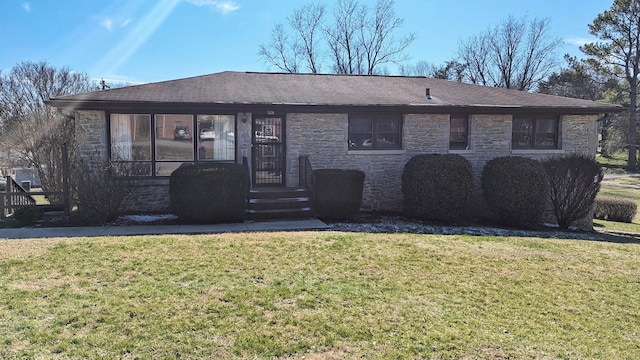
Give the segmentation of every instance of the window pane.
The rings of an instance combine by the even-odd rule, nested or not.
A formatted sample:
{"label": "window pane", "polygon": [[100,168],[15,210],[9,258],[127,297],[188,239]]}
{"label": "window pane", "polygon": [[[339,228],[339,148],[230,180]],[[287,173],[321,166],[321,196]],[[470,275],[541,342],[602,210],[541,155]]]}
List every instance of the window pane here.
{"label": "window pane", "polygon": [[373,148],[373,119],[369,116],[355,115],[349,117],[349,148]]}
{"label": "window pane", "polygon": [[536,119],[536,124],[535,147],[540,148],[556,148],[557,130],[557,119],[549,118],[547,119]]}
{"label": "window pane", "polygon": [[194,158],[193,141],[193,115],[179,115],[169,114],[167,115],[155,115],[156,142],[155,147],[156,160],[177,160],[192,161]]}
{"label": "window pane", "polygon": [[400,148],[401,142],[401,117],[397,115],[379,115],[375,118],[376,132],[376,139],[374,147],[380,149],[395,149]]}
{"label": "window pane", "polygon": [[150,133],[151,125],[151,119],[150,115],[134,114],[110,114],[111,159],[116,160],[151,160],[151,137]]}
{"label": "window pane", "polygon": [[528,148],[532,147],[532,140],[533,118],[514,118],[512,124],[513,129],[512,132],[512,147],[517,148]]}
{"label": "window pane", "polygon": [[235,160],[235,117],[232,115],[197,115],[198,137],[198,160]]}
{"label": "window pane", "polygon": [[451,116],[450,121],[450,149],[467,149],[468,145],[468,116]]}

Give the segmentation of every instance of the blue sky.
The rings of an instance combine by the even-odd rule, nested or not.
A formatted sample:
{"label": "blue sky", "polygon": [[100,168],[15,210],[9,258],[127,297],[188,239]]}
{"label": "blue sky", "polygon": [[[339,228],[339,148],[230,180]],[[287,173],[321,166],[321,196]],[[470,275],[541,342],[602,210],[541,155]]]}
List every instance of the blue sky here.
{"label": "blue sky", "polygon": [[[276,23],[284,23],[294,8],[299,7],[308,1],[262,0],[0,0],[0,69],[5,72],[21,61],[45,61],[56,67],[67,66],[72,70],[85,72],[95,79],[103,78],[111,82],[140,83],[167,80],[231,70],[238,71],[273,71],[257,55],[259,45],[268,42],[271,30]],[[412,64],[422,60],[439,65],[454,56],[460,41],[499,23],[511,15],[517,17],[550,17],[552,32],[563,40],[565,44],[560,54],[581,55],[577,47],[586,41],[595,41],[588,33],[588,26],[598,14],[610,8],[612,0],[395,0],[396,15],[404,19],[404,25],[397,34],[415,32],[418,38],[408,50]],[[323,1],[332,6],[336,1]],[[373,0],[360,0],[373,5]]]}

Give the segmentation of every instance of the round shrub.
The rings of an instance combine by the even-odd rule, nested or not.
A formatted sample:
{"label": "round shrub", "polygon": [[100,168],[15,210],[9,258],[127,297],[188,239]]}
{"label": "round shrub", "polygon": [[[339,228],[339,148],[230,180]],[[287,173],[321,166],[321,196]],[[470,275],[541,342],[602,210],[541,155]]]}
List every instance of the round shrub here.
{"label": "round shrub", "polygon": [[541,163],[532,159],[520,157],[500,157],[489,161],[484,167],[481,180],[483,193],[488,207],[500,222],[510,225],[523,226],[536,225],[540,223],[548,203],[549,184],[545,171]]}
{"label": "round shrub", "polygon": [[432,219],[449,221],[457,219],[463,216],[471,204],[473,193],[473,175],[471,163],[465,158],[456,154],[423,154],[412,157],[404,166],[402,177],[402,191],[404,198],[404,211],[406,215],[425,220]]}
{"label": "round shrub", "polygon": [[352,218],[358,214],[362,205],[363,190],[365,175],[363,171],[357,170],[327,169],[318,169],[314,170],[315,184],[315,204],[317,216],[321,218],[334,219],[348,219]]}
{"label": "round shrub", "polygon": [[238,222],[243,221],[246,207],[248,184],[248,176],[246,168],[242,165],[236,164],[184,164],[174,171],[170,177],[169,191],[171,211],[184,223],[215,223]]}

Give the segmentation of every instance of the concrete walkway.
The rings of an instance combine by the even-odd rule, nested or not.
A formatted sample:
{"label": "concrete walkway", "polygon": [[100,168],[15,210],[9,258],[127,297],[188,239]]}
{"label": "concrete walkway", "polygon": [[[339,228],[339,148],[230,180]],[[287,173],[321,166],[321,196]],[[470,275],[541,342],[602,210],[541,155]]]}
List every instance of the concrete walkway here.
{"label": "concrete walkway", "polygon": [[189,234],[207,234],[237,232],[287,231],[322,230],[329,229],[325,223],[317,219],[303,219],[301,220],[293,220],[235,223],[229,224],[185,225],[142,225],[120,226],[86,227],[62,227],[40,228],[22,228],[0,229],[0,239],[20,239],[66,237],[124,236],[139,235]]}

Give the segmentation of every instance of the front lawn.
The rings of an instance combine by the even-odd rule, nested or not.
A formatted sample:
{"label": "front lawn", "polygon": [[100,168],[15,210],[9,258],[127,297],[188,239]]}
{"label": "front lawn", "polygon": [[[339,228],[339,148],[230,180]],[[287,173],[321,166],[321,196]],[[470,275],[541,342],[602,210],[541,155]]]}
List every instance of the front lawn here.
{"label": "front lawn", "polygon": [[[607,177],[601,184],[601,188],[597,196],[599,198],[610,198],[634,201],[640,208],[640,176],[635,176],[627,175],[618,177]],[[631,223],[627,223],[608,221],[598,219],[594,219],[594,228],[598,229],[620,231],[640,233],[640,210],[636,215]]]}
{"label": "front lawn", "polygon": [[157,236],[0,241],[0,358],[236,358],[241,359],[446,358],[625,359],[640,358],[640,244],[534,238],[328,232],[293,232],[180,236]]}

